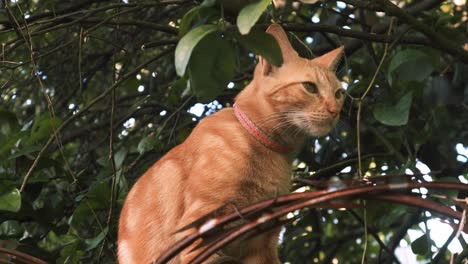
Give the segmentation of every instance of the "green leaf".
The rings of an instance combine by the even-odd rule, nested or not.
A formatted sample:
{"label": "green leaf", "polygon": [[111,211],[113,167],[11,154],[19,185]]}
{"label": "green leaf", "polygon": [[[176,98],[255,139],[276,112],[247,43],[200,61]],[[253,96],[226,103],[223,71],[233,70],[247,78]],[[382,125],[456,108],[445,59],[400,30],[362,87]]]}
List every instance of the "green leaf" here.
{"label": "green leaf", "polygon": [[79,240],[79,238],[73,235],[69,234],[58,235],[52,230],[48,232],[47,236],[42,239],[38,244],[39,248],[49,252],[52,252],[63,246],[73,244]]}
{"label": "green leaf", "polygon": [[0,107],[0,133],[7,136],[18,131],[19,130],[19,126],[18,121],[15,114],[11,112],[3,110],[2,111]]}
{"label": "green leaf", "polygon": [[179,27],[179,37],[183,37],[190,29],[193,26],[199,26],[205,23],[209,20],[216,15],[216,10],[211,7],[210,3],[205,4],[206,1],[200,5],[193,8],[186,13],[181,20]]}
{"label": "green leaf", "polygon": [[61,125],[62,121],[57,117],[51,117],[48,113],[36,118],[31,130],[30,142],[38,141],[48,137],[52,134],[54,129],[56,129]]}
{"label": "green leaf", "polygon": [[281,50],[278,43],[275,38],[271,35],[265,32],[261,31],[253,31],[246,35],[242,35],[238,37],[240,43],[253,52],[263,57],[270,63],[275,66],[281,66],[283,60]]}
{"label": "green leaf", "polygon": [[197,45],[203,38],[211,33],[215,32],[217,30],[217,26],[213,25],[203,25],[193,29],[184,36],[179,42],[176,48],[175,53],[175,65],[176,71],[179,76],[183,76],[184,75],[190,58],[194,49]]}
{"label": "green leaf", "polygon": [[97,247],[105,237],[107,235],[108,231],[108,227],[105,227],[103,231],[99,233],[96,237],[88,239],[85,239],[85,244],[87,245],[85,251],[91,250]]}
{"label": "green leaf", "polygon": [[69,224],[73,227],[78,229],[78,228],[86,226],[90,222],[94,221],[96,219],[88,217],[93,214],[93,210],[99,210],[103,209],[108,208],[109,204],[109,199],[111,191],[111,183],[110,179],[104,180],[98,180],[93,181],[85,197],[81,201],[79,205],[75,210],[69,220]]}
{"label": "green leaf", "polygon": [[244,35],[249,33],[254,24],[256,23],[262,14],[269,5],[271,2],[271,0],[260,0],[258,1],[250,4],[244,7],[240,12],[237,18],[237,25],[239,29],[240,33]]}
{"label": "green leaf", "polygon": [[392,59],[388,68],[389,80],[417,81],[418,82],[422,81],[428,77],[434,69],[435,63],[432,57],[428,54],[422,51],[418,50],[408,49],[409,50],[404,50],[397,53],[395,55]]}
{"label": "green leaf", "polygon": [[187,85],[188,87],[188,77],[187,75],[173,82],[170,87],[168,96],[167,100],[170,104],[175,105],[180,101],[183,96],[184,92],[184,91],[188,90]]}
{"label": "green leaf", "polygon": [[179,27],[179,37],[181,37],[185,35],[189,30],[193,20],[200,12],[200,11],[204,9],[206,7],[201,6],[197,6],[193,8],[186,13],[181,20]]}
{"label": "green leaf", "polygon": [[428,105],[433,106],[443,106],[449,104],[452,93],[452,86],[447,76],[434,76],[426,83],[426,87],[424,89],[424,100]]}
{"label": "green leaf", "polygon": [[215,5],[217,1],[218,0],[204,0],[201,4],[201,6],[211,7]]}
{"label": "green leaf", "polygon": [[3,158],[3,156],[8,156],[11,154],[11,150],[14,149],[18,141],[23,137],[29,137],[29,133],[25,131],[21,131],[13,135],[8,136],[4,138],[0,136],[0,158]]}
{"label": "green leaf", "polygon": [[20,210],[21,206],[21,195],[18,189],[14,188],[0,194],[0,211],[2,210],[6,211],[17,212]]}
{"label": "green leaf", "polygon": [[429,247],[429,240],[427,235],[425,234],[414,240],[411,244],[411,248],[414,254],[420,255],[424,255],[428,253]]}
{"label": "green leaf", "polygon": [[153,135],[154,136],[150,135],[141,140],[139,143],[137,148],[139,153],[142,154],[152,150],[158,149],[159,144],[159,140]]}
{"label": "green leaf", "polygon": [[73,264],[77,264],[82,263],[82,257],[84,256],[84,252],[83,251],[79,249],[79,243],[74,243],[64,247],[60,252],[60,256],[57,261],[56,263]]}
{"label": "green leaf", "polygon": [[229,81],[233,78],[235,73],[236,55],[232,46],[226,39],[214,33],[202,41],[196,49],[190,62],[189,67],[190,86],[191,90],[201,102],[210,102],[220,94],[221,94],[226,87]]}
{"label": "green leaf", "polygon": [[6,221],[4,221],[4,222],[0,224],[0,237],[18,237],[18,238],[22,237],[25,230],[24,229],[20,224],[18,221],[10,220]]}
{"label": "green leaf", "polygon": [[126,156],[128,152],[128,149],[124,148],[123,148],[118,151],[118,152],[114,154],[114,161],[117,169],[120,169],[122,165],[125,160]]}
{"label": "green leaf", "polygon": [[375,119],[382,123],[386,125],[393,126],[401,126],[407,124],[410,110],[412,102],[413,93],[409,92],[400,99],[396,105],[378,105],[374,108],[373,113]]}
{"label": "green leaf", "polygon": [[9,159],[15,159],[15,158],[41,150],[42,147],[37,145],[33,145],[31,146],[27,146],[24,148],[18,151],[17,151],[8,158]]}
{"label": "green leaf", "polygon": [[125,199],[128,192],[128,183],[126,178],[123,173],[119,173],[117,174],[118,192],[118,197],[117,199],[121,201],[121,202],[118,203],[122,205]]}

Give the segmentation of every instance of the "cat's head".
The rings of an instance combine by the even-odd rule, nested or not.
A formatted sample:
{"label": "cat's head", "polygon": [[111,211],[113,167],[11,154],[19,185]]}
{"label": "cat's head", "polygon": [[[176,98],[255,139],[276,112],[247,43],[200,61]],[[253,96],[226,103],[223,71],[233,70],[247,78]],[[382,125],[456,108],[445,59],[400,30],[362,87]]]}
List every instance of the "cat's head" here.
{"label": "cat's head", "polygon": [[255,86],[261,90],[268,103],[276,112],[284,113],[285,118],[305,133],[316,136],[326,135],[336,125],[345,97],[345,92],[335,73],[336,68],[343,54],[343,46],[311,60],[300,57],[291,45],[284,30],[278,24],[273,24],[267,30],[277,41],[281,49],[284,63],[278,67],[273,66],[265,59],[260,57],[254,73],[254,81],[259,85]]}

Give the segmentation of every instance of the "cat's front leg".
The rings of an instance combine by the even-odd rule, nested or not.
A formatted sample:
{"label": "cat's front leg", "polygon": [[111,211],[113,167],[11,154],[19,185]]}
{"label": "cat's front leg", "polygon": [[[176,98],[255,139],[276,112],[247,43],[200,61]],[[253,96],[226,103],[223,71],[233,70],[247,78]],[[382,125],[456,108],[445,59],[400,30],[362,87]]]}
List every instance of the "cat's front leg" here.
{"label": "cat's front leg", "polygon": [[[199,243],[196,242],[185,250],[181,252],[180,257],[179,255],[180,264],[187,264],[191,263],[193,259],[197,256],[203,251],[204,247],[198,248],[199,249],[194,249]],[[215,255],[213,255],[203,262],[207,264],[218,263],[223,263],[221,262],[217,262],[218,257]]]}
{"label": "cat's front leg", "polygon": [[[215,254],[215,255],[210,256],[210,257],[202,263],[207,264],[245,264],[245,262],[239,260],[233,257],[225,256],[220,256]],[[187,252],[187,254],[182,253],[180,257],[180,263],[183,264],[189,264],[194,258],[196,256],[204,249],[203,248],[199,249],[198,249],[191,252]]]}
{"label": "cat's front leg", "polygon": [[256,237],[248,241],[248,246],[246,254],[242,259],[242,263],[247,264],[279,264],[281,263],[278,256],[278,238],[280,229],[276,229]]}
{"label": "cat's front leg", "polygon": [[[183,264],[188,264],[206,248],[204,247],[197,248],[197,247],[201,241],[202,240],[198,240],[180,254],[178,263]],[[238,259],[234,257],[227,256],[215,254],[211,256],[210,257],[202,263],[207,264],[245,264],[245,262],[241,261]]]}
{"label": "cat's front leg", "polygon": [[[180,221],[177,229],[182,228],[192,223],[202,217],[212,212],[221,208],[221,205],[216,203],[202,202],[199,201],[198,203],[194,203],[188,209]],[[202,243],[202,239],[199,239],[193,243],[187,249],[183,250],[179,256],[179,264],[188,264],[206,248],[205,246],[199,247],[200,243]],[[190,228],[192,229],[185,230],[176,234],[176,239],[178,241],[196,232],[200,232],[201,231],[195,228]],[[216,254],[211,256],[206,260],[202,263],[211,264],[218,264],[225,263],[221,260],[224,259]],[[234,262],[225,262],[228,263],[236,263]]]}
{"label": "cat's front leg", "polygon": [[274,248],[265,248],[261,251],[259,251],[256,253],[246,256],[242,261],[243,264],[279,264],[281,263],[278,257],[277,253],[277,249],[276,247]]}

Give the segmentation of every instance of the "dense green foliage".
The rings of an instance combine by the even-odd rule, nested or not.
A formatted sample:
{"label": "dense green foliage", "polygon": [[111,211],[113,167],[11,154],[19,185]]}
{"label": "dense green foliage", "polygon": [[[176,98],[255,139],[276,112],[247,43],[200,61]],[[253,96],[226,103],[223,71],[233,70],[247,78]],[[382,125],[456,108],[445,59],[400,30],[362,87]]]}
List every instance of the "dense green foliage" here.
{"label": "dense green foliage", "polygon": [[[459,153],[468,147],[468,52],[462,48],[466,40],[467,14],[462,1],[400,0],[397,7],[387,0],[369,1],[321,1],[311,4],[289,1],[284,9],[275,9],[269,0],[261,0],[245,6],[245,1],[138,0],[114,1],[4,0],[0,12],[0,233],[0,246],[28,253],[52,263],[114,263],[115,259],[118,214],[129,188],[146,169],[175,145],[183,141],[202,117],[232,104],[234,96],[249,82],[258,54],[277,65],[283,63],[276,44],[263,30],[272,21],[282,23],[302,56],[321,54],[344,43],[347,56],[337,72],[348,92],[340,123],[328,137],[309,140],[295,162],[294,176],[318,180],[347,180],[370,176],[430,173],[420,180],[466,181],[468,177],[467,157]],[[284,262],[297,263],[360,263],[364,246],[363,209],[348,210],[304,210],[298,219],[287,226],[279,249]],[[368,235],[366,263],[391,263],[394,250],[401,244],[409,244],[420,259],[446,262],[452,253],[438,244],[428,229],[428,217],[445,218],[416,208],[384,203],[368,203],[366,223],[376,236]],[[449,203],[442,195],[464,199],[466,193],[430,193],[426,198]],[[466,249],[454,260],[460,262],[468,253],[468,246],[461,235],[457,239]],[[198,116],[188,110],[198,103],[205,103],[203,113]],[[417,230],[422,236],[415,240],[408,236],[408,230]],[[390,253],[383,250],[376,237],[385,244]]]}

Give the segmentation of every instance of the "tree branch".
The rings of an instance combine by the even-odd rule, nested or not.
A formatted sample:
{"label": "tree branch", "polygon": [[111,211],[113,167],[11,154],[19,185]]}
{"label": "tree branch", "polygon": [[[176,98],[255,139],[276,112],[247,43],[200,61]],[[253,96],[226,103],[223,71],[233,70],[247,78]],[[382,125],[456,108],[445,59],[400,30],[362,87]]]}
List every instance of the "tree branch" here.
{"label": "tree branch", "polygon": [[[399,264],[400,262],[397,258],[394,253],[380,238],[377,233],[374,229],[367,226],[367,229],[368,231],[374,238],[378,243],[383,250],[392,258],[393,262],[397,263]],[[363,220],[357,213],[352,210],[349,210],[349,211],[353,216],[361,225],[366,227]]]}
{"label": "tree branch", "polygon": [[333,33],[344,37],[348,37],[377,42],[387,43],[391,43],[397,40],[401,43],[408,44],[413,44],[420,45],[431,46],[431,44],[426,38],[412,36],[402,37],[401,38],[397,35],[393,35],[379,34],[369,33],[348,29],[341,28],[336,26],[332,26],[323,24],[306,24],[302,25],[288,24],[283,24],[284,29],[289,31],[298,32],[304,32],[311,33],[320,32]]}
{"label": "tree branch", "polygon": [[[156,56],[141,64],[134,69],[123,76],[110,87],[102,93],[96,97],[85,107],[77,114],[73,115],[67,119],[57,128],[56,133],[60,133],[64,128],[74,120],[80,116],[105,97],[109,94],[117,87],[123,83],[124,81],[133,76],[138,72],[144,67],[158,60],[166,55],[171,53],[174,49],[167,49]],[[32,164],[24,177],[20,187],[20,192],[23,191],[29,178],[37,165],[39,161],[47,150],[54,140],[53,135],[42,148]]]}
{"label": "tree branch", "polygon": [[459,46],[445,37],[436,32],[431,28],[418,20],[412,16],[407,12],[397,6],[391,2],[387,0],[375,0],[379,3],[384,7],[386,13],[397,17],[409,24],[432,40],[437,47],[446,51],[455,57],[460,59],[463,63],[468,63],[468,52],[464,50]]}
{"label": "tree branch", "polygon": [[101,23],[113,25],[135,26],[145,27],[154,30],[171,34],[176,35],[177,35],[178,31],[176,28],[170,26],[162,25],[150,22],[139,20],[117,20],[119,21],[113,20],[105,21],[105,19],[95,18],[89,18],[79,21],[82,23],[91,23],[89,24]]}

